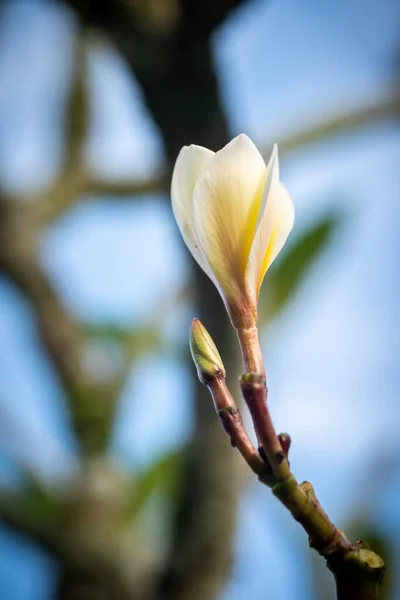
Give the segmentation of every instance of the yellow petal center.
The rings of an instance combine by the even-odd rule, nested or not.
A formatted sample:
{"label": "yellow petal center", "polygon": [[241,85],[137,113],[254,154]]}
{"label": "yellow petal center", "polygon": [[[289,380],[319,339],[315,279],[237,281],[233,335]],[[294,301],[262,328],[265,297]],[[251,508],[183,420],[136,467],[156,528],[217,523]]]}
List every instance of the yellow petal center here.
{"label": "yellow petal center", "polygon": [[243,239],[241,243],[242,252],[240,270],[241,278],[244,280],[246,269],[248,262],[250,253],[256,232],[259,222],[259,215],[263,197],[266,179],[266,174],[259,182],[258,188],[250,207],[246,225],[243,230]]}

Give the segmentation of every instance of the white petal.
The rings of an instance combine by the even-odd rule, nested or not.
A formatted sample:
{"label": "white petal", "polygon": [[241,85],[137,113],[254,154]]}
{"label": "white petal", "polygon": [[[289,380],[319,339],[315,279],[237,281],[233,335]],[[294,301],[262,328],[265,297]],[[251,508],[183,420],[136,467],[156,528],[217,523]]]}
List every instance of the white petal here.
{"label": "white petal", "polygon": [[211,275],[207,261],[201,249],[194,229],[193,208],[193,190],[200,173],[206,163],[215,154],[211,150],[196,145],[182,147],[175,164],[172,179],[171,187],[172,209],[182,236],[188,248],[202,269],[209,275]]}
{"label": "white petal", "polygon": [[294,204],[288,191],[284,185],[280,182],[277,194],[277,204],[278,204],[273,233],[269,247],[264,258],[264,263],[263,267],[264,271],[260,275],[261,279],[260,284],[261,285],[264,275],[283,247],[294,225],[295,213]]}
{"label": "white petal", "polygon": [[[258,274],[258,278],[256,283],[257,297],[259,292],[262,282],[266,272],[283,247],[293,227],[295,214],[294,205],[288,191],[282,183],[278,182],[278,184],[272,188],[270,192],[273,196],[273,203],[276,207],[273,222],[272,230],[270,234],[269,241],[264,253],[263,259]],[[266,222],[262,222],[261,226],[270,229],[270,221],[266,218]]]}
{"label": "white petal", "polygon": [[246,266],[256,230],[267,170],[263,159],[255,146],[248,137],[242,134],[234,139],[208,161],[201,172],[194,189],[194,215],[195,227],[202,247],[221,289],[226,297],[235,296],[246,288],[244,279]]}
{"label": "white petal", "polygon": [[258,227],[253,242],[246,270],[246,284],[248,292],[256,301],[259,275],[262,268],[267,247],[268,248],[272,234],[277,210],[278,196],[276,191],[279,187],[279,166],[278,151],[276,143],[272,150],[271,154],[267,167],[267,175],[260,211],[258,218]]}

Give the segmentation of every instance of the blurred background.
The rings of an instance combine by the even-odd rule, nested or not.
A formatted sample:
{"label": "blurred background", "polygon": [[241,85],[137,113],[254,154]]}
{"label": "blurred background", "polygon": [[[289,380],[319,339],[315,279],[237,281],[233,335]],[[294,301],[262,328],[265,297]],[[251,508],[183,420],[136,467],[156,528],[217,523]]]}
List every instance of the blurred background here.
{"label": "blurred background", "polygon": [[393,600],[400,595],[399,357],[400,93],[400,4],[394,0],[71,0],[0,0],[0,597],[5,600],[144,600],[335,599],[334,584],[321,559],[308,548],[305,534],[265,488],[252,479],[220,428],[209,397],[197,380],[187,352],[188,327],[193,316],[200,316],[219,347],[236,394],[240,366],[236,344],[218,294],[196,267],[181,241],[172,217],[168,187],[172,165],[182,144],[198,143],[216,150],[239,132],[246,132],[267,157],[274,141],[279,144],[282,179],[295,201],[297,217],[290,241],[266,277],[260,304],[260,329],[269,382],[271,410],[278,430],[292,434],[291,464],[297,478],[310,480],[330,517],[354,539],[366,539],[385,559],[388,568],[382,599]]}

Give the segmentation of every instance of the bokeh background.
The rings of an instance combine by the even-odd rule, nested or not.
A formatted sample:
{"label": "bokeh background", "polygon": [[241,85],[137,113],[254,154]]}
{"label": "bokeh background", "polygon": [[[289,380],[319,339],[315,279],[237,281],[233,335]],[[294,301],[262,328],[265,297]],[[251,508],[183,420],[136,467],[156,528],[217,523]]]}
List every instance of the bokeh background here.
{"label": "bokeh background", "polygon": [[168,189],[171,166],[183,143],[200,143],[216,150],[239,132],[246,132],[266,155],[276,140],[280,149],[281,176],[295,201],[297,218],[289,244],[267,276],[260,305],[260,328],[269,381],[271,410],[278,430],[292,434],[291,464],[297,478],[310,480],[330,517],[352,537],[366,539],[385,557],[388,567],[383,599],[392,600],[400,596],[399,322],[400,256],[400,4],[395,0],[113,0],[1,0],[0,9],[0,597],[5,600],[169,599],[188,600],[334,599],[334,585],[321,560],[308,549],[304,533],[266,489],[252,479],[220,429],[207,393],[200,387],[188,357],[187,334],[192,316],[200,316],[218,344],[237,394],[238,350],[217,293],[197,269],[180,240],[171,212]]}

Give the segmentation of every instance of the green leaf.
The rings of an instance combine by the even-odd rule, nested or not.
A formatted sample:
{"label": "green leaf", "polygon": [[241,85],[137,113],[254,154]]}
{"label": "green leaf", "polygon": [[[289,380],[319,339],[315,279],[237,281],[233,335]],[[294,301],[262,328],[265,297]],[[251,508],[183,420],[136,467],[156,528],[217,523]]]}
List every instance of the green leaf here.
{"label": "green leaf", "polygon": [[265,324],[281,310],[282,310],[290,299],[296,292],[308,274],[313,264],[320,256],[328,245],[342,220],[341,216],[337,214],[326,216],[308,229],[293,242],[282,256],[271,268],[266,277],[266,282],[262,289],[259,305],[259,325]]}
{"label": "green leaf", "polygon": [[60,551],[58,533],[64,520],[64,506],[57,491],[49,488],[42,480],[38,474],[24,465],[20,469],[22,480],[20,489],[12,489],[0,488],[0,521],[17,531],[29,537],[51,554],[59,555]]}
{"label": "green leaf", "polygon": [[116,348],[120,352],[124,363],[130,364],[137,359],[148,354],[156,353],[163,348],[162,330],[160,324],[148,324],[131,329],[121,327],[113,324],[104,323],[102,324],[88,324],[84,325],[84,331],[87,338],[90,342],[111,350]]}
{"label": "green leaf", "polygon": [[30,469],[26,469],[24,473],[23,489],[21,496],[30,512],[37,520],[49,523],[57,523],[62,514],[62,503],[56,491],[48,487],[34,471]]}
{"label": "green leaf", "polygon": [[174,498],[177,493],[181,479],[183,464],[184,450],[183,448],[163,456],[135,479],[131,487],[132,491],[129,512],[130,518],[135,518],[140,511],[145,505],[154,492],[160,492],[170,498]]}

